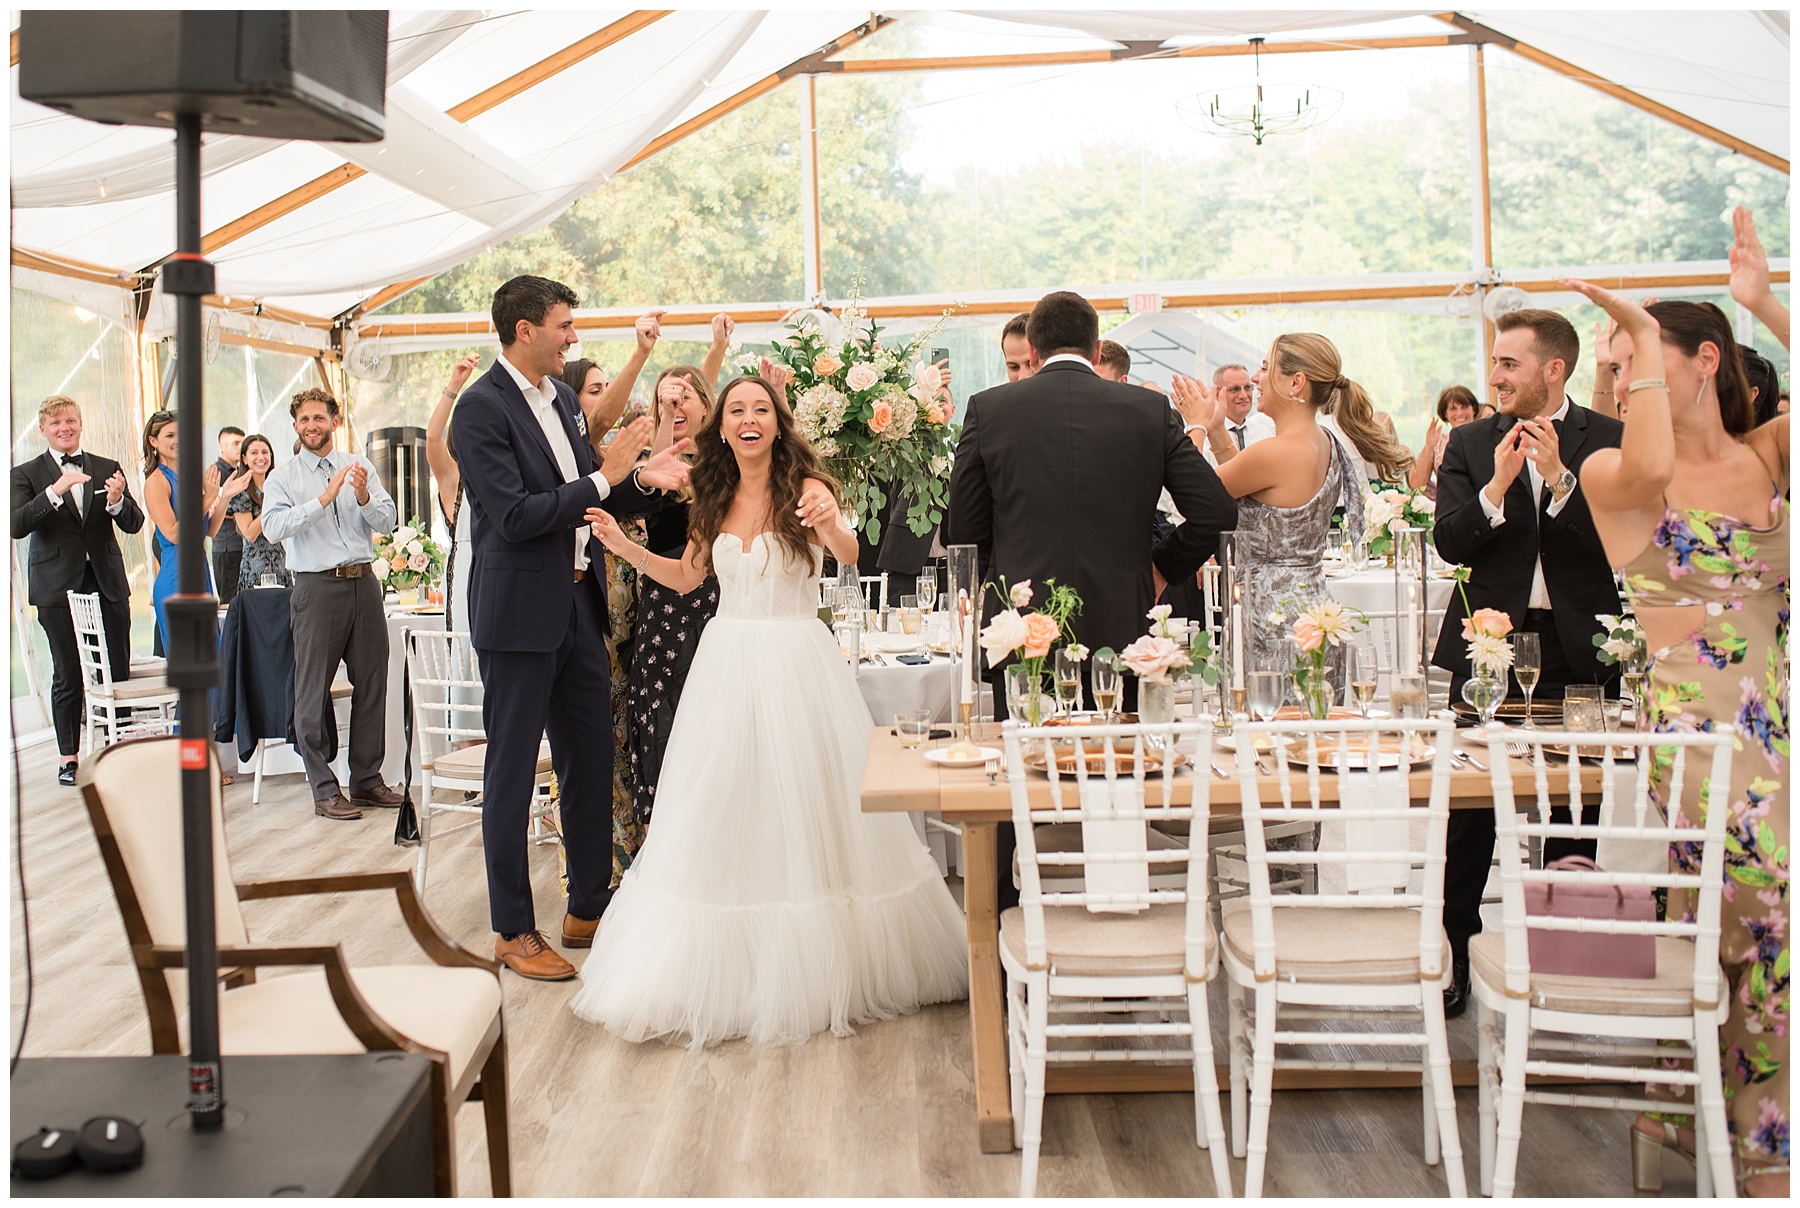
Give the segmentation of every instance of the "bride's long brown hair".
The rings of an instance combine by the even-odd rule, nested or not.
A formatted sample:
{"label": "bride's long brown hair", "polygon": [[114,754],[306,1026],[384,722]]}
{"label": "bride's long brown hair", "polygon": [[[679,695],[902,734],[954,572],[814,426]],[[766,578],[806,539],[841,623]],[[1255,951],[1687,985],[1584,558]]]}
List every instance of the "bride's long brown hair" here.
{"label": "bride's long brown hair", "polygon": [[807,477],[821,481],[841,503],[841,486],[825,469],[816,451],[798,430],[792,412],[778,391],[765,378],[750,374],[728,382],[696,436],[689,488],[692,494],[688,518],[689,539],[698,541],[705,566],[712,571],[712,546],[722,530],[741,480],[735,453],[725,440],[722,429],[726,400],[733,389],[758,388],[770,401],[777,419],[776,438],[771,445],[769,527],[789,558],[804,560],[810,557],[812,530],[801,524],[793,505],[799,501]]}

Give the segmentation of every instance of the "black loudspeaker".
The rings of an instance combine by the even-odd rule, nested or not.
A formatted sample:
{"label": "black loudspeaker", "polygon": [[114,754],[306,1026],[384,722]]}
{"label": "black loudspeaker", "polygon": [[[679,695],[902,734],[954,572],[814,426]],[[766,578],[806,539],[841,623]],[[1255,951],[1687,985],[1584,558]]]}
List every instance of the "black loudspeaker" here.
{"label": "black loudspeaker", "polygon": [[414,518],[420,518],[429,528],[432,518],[430,499],[431,476],[425,450],[426,432],[422,428],[408,426],[377,429],[369,433],[366,440],[366,455],[374,466],[383,486],[395,501],[400,524],[408,524]]}
{"label": "black loudspeaker", "polygon": [[203,113],[202,129],[276,139],[371,142],[384,138],[388,26],[387,11],[135,11],[124,9],[106,12],[27,10],[21,13],[19,32],[19,91],[24,99],[101,123],[173,127],[176,112]]}

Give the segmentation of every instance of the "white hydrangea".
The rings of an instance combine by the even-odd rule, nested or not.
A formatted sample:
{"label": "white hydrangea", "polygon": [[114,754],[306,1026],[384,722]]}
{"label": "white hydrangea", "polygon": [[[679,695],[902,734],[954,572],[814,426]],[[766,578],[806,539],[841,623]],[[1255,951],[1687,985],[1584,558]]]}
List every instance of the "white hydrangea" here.
{"label": "white hydrangea", "polygon": [[915,400],[897,387],[892,387],[886,397],[893,409],[893,421],[887,430],[882,433],[882,439],[895,440],[905,438],[911,434],[919,414],[919,409]]}
{"label": "white hydrangea", "polygon": [[802,392],[796,401],[794,408],[797,425],[809,441],[817,445],[841,429],[848,404],[848,398],[828,383],[820,382]]}

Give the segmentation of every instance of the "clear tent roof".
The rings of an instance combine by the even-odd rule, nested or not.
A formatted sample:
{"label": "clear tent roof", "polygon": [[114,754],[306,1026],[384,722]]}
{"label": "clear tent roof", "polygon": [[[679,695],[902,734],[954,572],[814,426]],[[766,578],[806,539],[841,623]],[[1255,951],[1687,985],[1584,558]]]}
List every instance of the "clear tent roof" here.
{"label": "clear tent roof", "polygon": [[[318,316],[341,315],[392,283],[427,277],[543,225],[685,125],[864,25],[867,10],[806,10],[544,11],[394,11],[391,20],[387,139],[375,145],[280,143],[237,136],[206,137],[203,229],[226,239],[208,253],[218,267],[220,292]],[[1785,12],[1463,12],[1461,16],[1638,93],[1783,162],[1788,158],[1789,50]],[[149,268],[173,250],[172,142],[167,131],[98,126],[20,100],[16,61],[12,73],[13,245],[48,259],[131,274]],[[972,53],[1118,47],[1133,50],[1241,42],[1259,34],[1276,41],[1457,32],[1431,13],[1372,10],[1098,12],[933,10],[882,14],[958,34]],[[311,185],[317,196],[292,204]]]}

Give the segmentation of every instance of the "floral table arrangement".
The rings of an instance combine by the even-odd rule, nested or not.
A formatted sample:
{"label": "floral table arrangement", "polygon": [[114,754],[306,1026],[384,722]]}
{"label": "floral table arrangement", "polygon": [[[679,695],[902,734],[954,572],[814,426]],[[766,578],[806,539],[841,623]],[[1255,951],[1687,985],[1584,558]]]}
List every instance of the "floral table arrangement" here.
{"label": "floral table arrangement", "polygon": [[1297,647],[1298,655],[1293,678],[1309,717],[1315,720],[1323,720],[1329,717],[1333,694],[1327,676],[1327,663],[1330,647],[1345,645],[1346,640],[1366,623],[1366,616],[1333,600],[1325,600],[1300,610],[1291,627],[1289,638]]}
{"label": "floral table arrangement", "polygon": [[1017,662],[1005,672],[1010,709],[1014,701],[1031,726],[1043,723],[1042,683],[1045,659],[1059,639],[1075,644],[1068,622],[1081,608],[1080,596],[1071,588],[1046,580],[1047,595],[1037,612],[1027,611],[1036,592],[1030,580],[1009,586],[1002,579],[997,589],[1012,606],[996,614],[980,631],[980,642],[991,668],[1017,653]]}
{"label": "floral table arrangement", "polygon": [[415,516],[409,523],[401,525],[391,534],[379,534],[374,538],[372,571],[376,579],[387,587],[395,589],[401,603],[416,603],[418,590],[422,586],[428,587],[442,580],[447,553],[428,533],[420,519]]}
{"label": "floral table arrangement", "polygon": [[[1217,675],[1213,662],[1210,635],[1201,626],[1177,626],[1171,619],[1172,607],[1158,604],[1146,614],[1151,624],[1148,632],[1128,645],[1117,657],[1124,666],[1139,676],[1139,716],[1144,722],[1165,722],[1174,719],[1174,688],[1180,680],[1196,675],[1206,684],[1216,683]],[[1102,656],[1112,655],[1110,651],[1101,651]]]}
{"label": "floral table arrangement", "polygon": [[[884,485],[893,484],[910,500],[905,521],[910,531],[923,537],[941,520],[946,503],[951,455],[961,428],[951,421],[952,403],[940,369],[929,361],[929,351],[945,316],[910,339],[885,342],[855,293],[840,315],[845,336],[829,342],[812,320],[789,323],[792,335],[774,343],[772,357],[791,372],[788,393],[800,431],[812,443],[845,490],[846,507],[870,543],[880,540],[883,513],[890,501]],[[756,373],[759,359],[747,353],[734,362],[742,374]]]}
{"label": "floral table arrangement", "polygon": [[1428,543],[1435,519],[1434,502],[1422,492],[1395,487],[1367,490],[1364,495],[1365,537],[1370,555],[1388,558],[1390,565],[1395,551],[1393,527],[1423,528]]}
{"label": "floral table arrangement", "polygon": [[1470,576],[1470,567],[1458,566],[1453,574],[1465,613],[1462,629],[1472,673],[1462,692],[1463,700],[1475,710],[1484,724],[1491,722],[1507,694],[1507,677],[1513,661],[1513,648],[1508,638],[1513,628],[1510,617],[1502,611],[1489,608],[1470,610],[1464,586]]}

